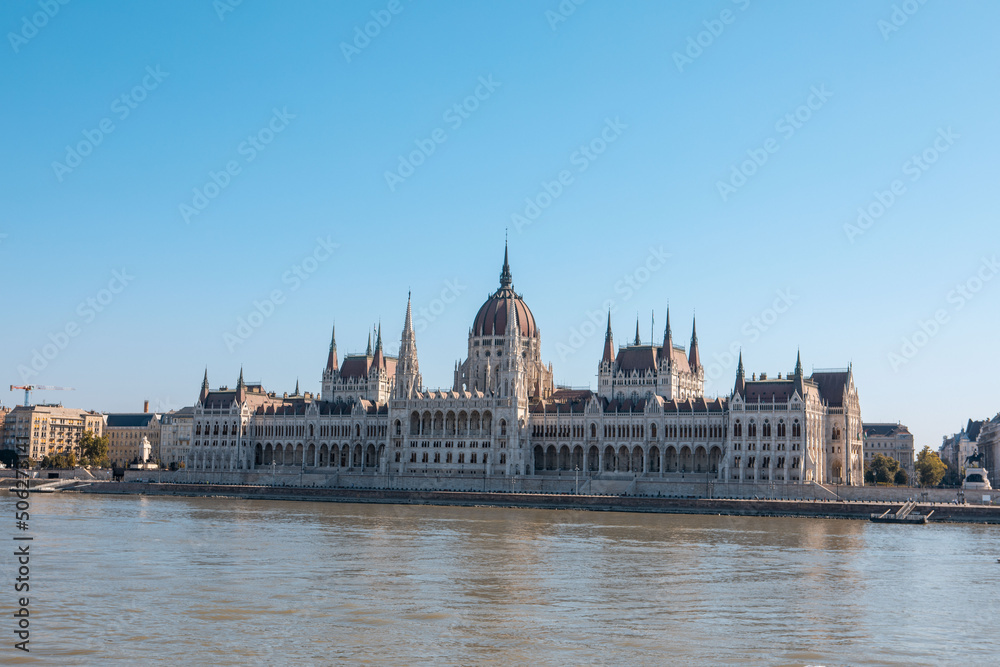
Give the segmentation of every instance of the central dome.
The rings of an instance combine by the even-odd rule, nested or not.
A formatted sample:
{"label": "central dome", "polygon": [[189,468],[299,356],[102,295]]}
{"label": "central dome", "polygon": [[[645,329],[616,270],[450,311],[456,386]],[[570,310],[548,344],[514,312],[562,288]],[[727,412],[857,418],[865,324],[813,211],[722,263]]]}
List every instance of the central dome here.
{"label": "central dome", "polygon": [[482,306],[479,310],[474,321],[472,333],[475,336],[502,336],[506,333],[508,308],[511,301],[516,317],[520,335],[528,337],[537,337],[537,330],[532,313],[521,297],[516,294],[512,287],[512,280],[508,262],[507,251],[505,246],[504,263],[500,278],[500,287]]}

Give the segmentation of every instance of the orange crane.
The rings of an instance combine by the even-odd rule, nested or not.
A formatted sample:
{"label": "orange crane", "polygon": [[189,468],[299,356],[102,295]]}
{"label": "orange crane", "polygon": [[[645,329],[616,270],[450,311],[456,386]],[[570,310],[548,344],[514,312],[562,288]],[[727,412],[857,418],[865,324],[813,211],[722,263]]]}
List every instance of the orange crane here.
{"label": "orange crane", "polygon": [[52,386],[32,385],[19,386],[11,385],[10,388],[11,391],[18,390],[24,390],[25,394],[24,402],[24,406],[28,407],[31,405],[30,400],[30,392],[34,390],[74,390],[74,388]]}

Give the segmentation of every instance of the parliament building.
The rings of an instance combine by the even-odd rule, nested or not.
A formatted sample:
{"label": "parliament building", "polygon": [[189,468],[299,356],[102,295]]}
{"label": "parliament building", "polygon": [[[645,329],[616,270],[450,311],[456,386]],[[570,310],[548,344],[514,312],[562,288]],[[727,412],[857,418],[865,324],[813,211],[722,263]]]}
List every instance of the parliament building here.
{"label": "parliament building", "polygon": [[857,390],[851,368],[804,374],[800,358],[787,375],[746,377],[741,356],[730,396],[710,399],[704,396],[705,370],[700,359],[695,322],[687,348],[674,342],[668,309],[662,344],[642,343],[637,330],[633,342],[615,347],[609,317],[595,391],[554,387],[552,365],[542,361],[540,328],[522,296],[515,291],[506,248],[498,287],[474,316],[464,359],[457,362],[451,389],[427,390],[422,383],[409,299],[396,357],[385,354],[380,327],[370,339],[366,353],[339,358],[333,331],[318,396],[307,392],[279,396],[257,384],[246,384],[242,371],[234,388],[210,389],[207,370],[194,411],[194,433],[185,464],[189,470],[227,472],[294,470],[378,475],[383,481],[424,475],[462,480],[507,477],[571,476],[610,479],[652,478],[781,484],[818,482],[863,485],[862,422]]}

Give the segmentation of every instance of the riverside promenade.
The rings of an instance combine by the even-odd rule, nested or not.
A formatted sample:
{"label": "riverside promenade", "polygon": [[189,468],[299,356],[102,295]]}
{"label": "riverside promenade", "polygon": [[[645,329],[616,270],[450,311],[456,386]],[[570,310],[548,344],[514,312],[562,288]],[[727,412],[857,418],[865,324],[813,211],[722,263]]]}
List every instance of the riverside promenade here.
{"label": "riverside promenade", "polygon": [[[632,496],[456,491],[401,490],[219,484],[133,482],[88,482],[64,490],[80,493],[244,498],[249,499],[363,503],[506,507],[510,508],[696,514],[772,517],[799,517],[868,520],[871,514],[900,509],[898,502],[868,501],[673,498]],[[933,503],[918,503],[916,511],[925,514],[934,511],[931,522],[950,522],[1000,524],[1000,506]]]}

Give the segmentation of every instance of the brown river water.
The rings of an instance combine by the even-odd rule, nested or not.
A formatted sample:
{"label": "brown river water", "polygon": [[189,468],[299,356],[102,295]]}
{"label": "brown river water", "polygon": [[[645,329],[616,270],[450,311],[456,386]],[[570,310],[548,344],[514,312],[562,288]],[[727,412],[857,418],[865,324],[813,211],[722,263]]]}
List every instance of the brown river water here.
{"label": "brown river water", "polygon": [[121,497],[70,494],[32,495],[29,531],[14,531],[14,497],[0,497],[8,546],[14,533],[31,535],[30,655],[14,650],[15,566],[12,547],[0,561],[1,663],[70,665],[161,664],[266,665],[287,664],[724,665],[1000,664],[996,624],[1000,614],[1000,526],[967,525],[893,526],[859,521],[268,501],[217,498]]}

